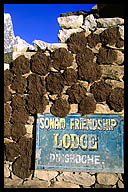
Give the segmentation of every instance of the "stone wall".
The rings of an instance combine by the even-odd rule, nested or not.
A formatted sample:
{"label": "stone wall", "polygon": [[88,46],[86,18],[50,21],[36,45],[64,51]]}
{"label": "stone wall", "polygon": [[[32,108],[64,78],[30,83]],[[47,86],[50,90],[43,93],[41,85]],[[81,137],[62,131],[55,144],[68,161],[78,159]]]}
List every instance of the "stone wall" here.
{"label": "stone wall", "polygon": [[35,136],[36,114],[49,112],[56,116],[63,117],[70,113],[75,113],[79,112],[83,115],[94,113],[118,113],[124,116],[124,37],[123,33],[124,27],[124,20],[121,18],[99,18],[97,14],[92,14],[82,11],[62,14],[58,19],[61,29],[58,34],[60,43],[48,43],[43,41],[35,40],[33,43],[35,50],[31,52],[13,52],[13,61],[6,66],[4,73],[4,144],[5,148],[4,155],[4,165],[5,188],[65,188],[123,188],[123,174],[112,173],[78,172],[48,171],[42,171],[34,170]]}

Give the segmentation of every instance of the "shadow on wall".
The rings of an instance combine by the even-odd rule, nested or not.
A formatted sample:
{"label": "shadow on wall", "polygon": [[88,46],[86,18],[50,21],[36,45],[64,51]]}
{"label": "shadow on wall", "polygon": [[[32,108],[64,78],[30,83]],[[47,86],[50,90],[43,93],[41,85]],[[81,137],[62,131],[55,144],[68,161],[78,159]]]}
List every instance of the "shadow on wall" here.
{"label": "shadow on wall", "polygon": [[32,149],[31,162],[31,168],[29,169],[34,170],[35,170],[35,159],[36,145],[36,125],[37,115],[38,114],[34,115],[34,122],[33,127],[33,131],[32,135],[34,136],[32,136],[33,140],[32,145]]}
{"label": "shadow on wall", "polygon": [[106,18],[119,17],[124,18],[124,5],[122,4],[97,4],[97,9],[98,7],[99,14],[101,18]]}

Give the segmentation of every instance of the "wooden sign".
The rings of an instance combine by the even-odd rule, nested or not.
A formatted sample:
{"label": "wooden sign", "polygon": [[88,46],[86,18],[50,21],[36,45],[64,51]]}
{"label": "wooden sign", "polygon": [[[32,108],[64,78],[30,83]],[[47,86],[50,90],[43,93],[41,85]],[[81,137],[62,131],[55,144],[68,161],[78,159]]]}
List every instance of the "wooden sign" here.
{"label": "wooden sign", "polygon": [[109,172],[122,173],[124,172],[124,151],[123,130],[123,120],[121,116],[117,114],[94,114],[82,116],[78,113],[69,114],[67,117],[63,118],[56,117],[51,114],[37,114],[36,137],[36,169],[43,170],[41,169],[54,170],[79,171]]}

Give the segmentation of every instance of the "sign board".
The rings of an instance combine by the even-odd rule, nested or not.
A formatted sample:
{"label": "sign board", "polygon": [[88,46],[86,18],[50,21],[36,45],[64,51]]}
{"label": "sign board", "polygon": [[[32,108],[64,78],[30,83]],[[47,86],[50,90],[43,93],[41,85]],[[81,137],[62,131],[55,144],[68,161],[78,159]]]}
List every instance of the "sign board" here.
{"label": "sign board", "polygon": [[45,169],[49,170],[82,171],[108,172],[123,173],[124,171],[124,156],[123,125],[123,121],[122,117],[118,114],[94,114],[82,116],[78,113],[70,114],[63,118],[56,117],[49,113],[43,114],[38,113],[37,117],[36,134],[36,169],[40,170]]}

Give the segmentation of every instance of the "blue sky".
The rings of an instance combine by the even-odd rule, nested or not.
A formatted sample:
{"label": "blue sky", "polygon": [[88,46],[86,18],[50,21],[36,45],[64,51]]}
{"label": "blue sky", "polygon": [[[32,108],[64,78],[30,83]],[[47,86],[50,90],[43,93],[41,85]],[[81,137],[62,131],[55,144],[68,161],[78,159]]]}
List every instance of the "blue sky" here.
{"label": "blue sky", "polygon": [[57,17],[59,17],[60,13],[64,13],[70,11],[74,11],[83,10],[88,11],[96,4],[4,4],[4,12],[6,13],[10,13],[12,19],[14,31],[15,36],[19,36],[26,41],[32,45],[32,41],[37,40],[47,41],[49,43],[57,43],[58,39],[57,35],[60,29],[60,27],[57,21]]}

